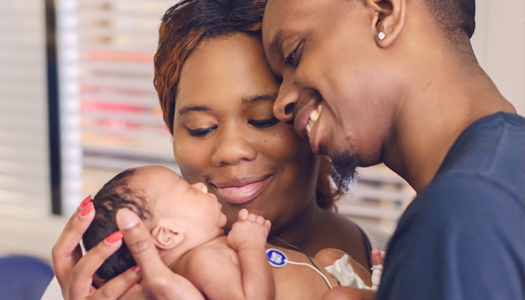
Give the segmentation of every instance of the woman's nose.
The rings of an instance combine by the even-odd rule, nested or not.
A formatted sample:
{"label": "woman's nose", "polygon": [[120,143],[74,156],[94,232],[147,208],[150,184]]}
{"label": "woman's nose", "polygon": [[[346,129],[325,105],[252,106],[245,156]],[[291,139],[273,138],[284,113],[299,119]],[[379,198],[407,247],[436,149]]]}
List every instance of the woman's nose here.
{"label": "woman's nose", "polygon": [[285,79],[280,86],[279,93],[273,107],[275,117],[281,121],[286,122],[293,120],[294,114],[294,109],[298,100],[300,95],[299,90],[292,87],[294,86],[287,81]]}
{"label": "woman's nose", "polygon": [[248,161],[254,160],[257,155],[257,151],[245,137],[235,136],[237,137],[221,137],[218,145],[212,156],[212,163],[214,166],[233,165],[237,164],[243,160]]}

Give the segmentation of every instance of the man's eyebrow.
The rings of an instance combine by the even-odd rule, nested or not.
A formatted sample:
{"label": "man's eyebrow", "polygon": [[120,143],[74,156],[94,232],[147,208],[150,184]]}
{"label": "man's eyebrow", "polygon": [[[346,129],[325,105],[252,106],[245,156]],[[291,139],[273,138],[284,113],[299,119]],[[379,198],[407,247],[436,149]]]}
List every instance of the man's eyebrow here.
{"label": "man's eyebrow", "polygon": [[270,53],[279,53],[280,49],[280,44],[283,42],[281,41],[282,35],[282,29],[279,29],[271,41],[268,48]]}
{"label": "man's eyebrow", "polygon": [[211,110],[211,108],[207,106],[190,105],[182,107],[178,112],[178,115],[181,116],[186,114],[190,112],[197,111],[207,111]]}
{"label": "man's eyebrow", "polygon": [[277,97],[278,93],[273,93],[275,94],[269,94],[259,95],[247,98],[243,98],[241,103],[246,104],[261,101],[269,101],[274,102]]}

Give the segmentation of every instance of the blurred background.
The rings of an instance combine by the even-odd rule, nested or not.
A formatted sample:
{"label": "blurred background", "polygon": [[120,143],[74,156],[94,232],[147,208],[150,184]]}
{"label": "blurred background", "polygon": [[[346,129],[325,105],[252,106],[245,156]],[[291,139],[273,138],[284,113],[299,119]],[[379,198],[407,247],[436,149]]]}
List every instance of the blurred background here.
{"label": "blurred background", "polygon": [[[51,259],[51,249],[70,215],[87,195],[93,195],[108,180],[123,169],[146,164],[161,164],[178,171],[172,152],[171,138],[163,122],[153,83],[153,56],[156,49],[158,29],[162,15],[177,0],[0,0],[0,257],[12,254],[29,255],[49,263]],[[506,98],[512,102],[520,115],[525,115],[525,0],[477,0],[477,28],[472,41],[478,60]],[[388,232],[392,231],[399,216],[415,194],[406,182],[383,166],[361,170],[356,188],[337,204],[339,211],[358,222],[377,225]]]}

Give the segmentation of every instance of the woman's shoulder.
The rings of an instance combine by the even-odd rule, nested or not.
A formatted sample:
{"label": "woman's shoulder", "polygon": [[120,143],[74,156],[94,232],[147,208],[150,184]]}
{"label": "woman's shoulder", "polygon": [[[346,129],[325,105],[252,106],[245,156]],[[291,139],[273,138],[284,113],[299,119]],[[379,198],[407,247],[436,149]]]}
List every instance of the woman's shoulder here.
{"label": "woman's shoulder", "polygon": [[342,236],[346,236],[347,242],[352,242],[359,241],[360,238],[364,244],[369,244],[370,248],[385,251],[387,243],[391,235],[388,231],[379,225],[353,220],[346,216],[333,212],[329,212],[329,219],[333,221],[329,229],[324,229],[323,233],[332,232],[331,238],[339,238]]}
{"label": "woman's shoulder", "polygon": [[323,216],[322,222],[319,222],[320,226],[318,226],[315,235],[319,247],[318,251],[324,248],[330,248],[339,249],[348,254],[362,265],[366,267],[371,266],[371,260],[370,253],[373,247],[368,236],[362,228],[355,222],[342,215],[328,211]]}

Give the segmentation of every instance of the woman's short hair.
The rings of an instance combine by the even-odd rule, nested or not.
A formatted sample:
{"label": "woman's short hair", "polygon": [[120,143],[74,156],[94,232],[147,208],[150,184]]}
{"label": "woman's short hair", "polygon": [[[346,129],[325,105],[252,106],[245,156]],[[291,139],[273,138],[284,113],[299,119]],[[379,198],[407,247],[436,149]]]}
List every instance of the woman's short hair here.
{"label": "woman's short hair", "polygon": [[237,33],[241,33],[261,39],[261,25],[265,5],[265,1],[244,0],[184,0],[168,9],[162,19],[162,23],[159,32],[159,40],[158,49],[154,58],[155,73],[154,84],[158,94],[165,123],[173,134],[173,125],[175,100],[182,67],[185,61],[203,39],[224,36]]}

